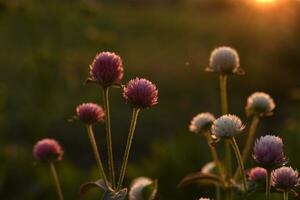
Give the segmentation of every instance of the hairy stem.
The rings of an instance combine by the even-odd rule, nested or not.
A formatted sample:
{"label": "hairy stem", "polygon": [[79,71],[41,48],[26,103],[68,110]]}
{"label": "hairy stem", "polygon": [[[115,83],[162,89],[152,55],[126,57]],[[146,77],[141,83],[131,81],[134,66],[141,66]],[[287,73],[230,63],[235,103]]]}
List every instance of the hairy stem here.
{"label": "hairy stem", "polygon": [[58,174],[57,174],[55,166],[53,162],[50,162],[50,166],[52,174],[54,178],[57,190],[59,197],[60,200],[64,200],[64,197],[62,191],[60,182],[58,176]]}
{"label": "hairy stem", "polygon": [[267,171],[266,182],[266,200],[270,200],[270,196],[271,186],[271,170],[268,169]]}
{"label": "hairy stem", "polygon": [[132,115],[132,117],[129,130],[125,152],[123,157],[123,161],[122,163],[120,175],[118,183],[117,190],[118,191],[121,189],[123,182],[126,171],[128,160],[132,143],[133,137],[135,130],[138,116],[140,109],[138,108],[133,108]]}
{"label": "hairy stem", "polygon": [[115,172],[113,154],[112,139],[111,128],[110,115],[109,96],[109,87],[103,87],[103,98],[105,114],[106,135],[106,141],[108,157],[108,164],[109,168],[110,180],[112,184],[112,186],[114,189],[116,185],[115,178]]}
{"label": "hairy stem", "polygon": [[94,156],[97,164],[100,171],[100,174],[104,180],[104,181],[106,185],[107,186],[108,186],[108,182],[103,165],[101,159],[96,142],[93,131],[92,126],[93,125],[86,125],[86,126],[90,141],[93,151]]}

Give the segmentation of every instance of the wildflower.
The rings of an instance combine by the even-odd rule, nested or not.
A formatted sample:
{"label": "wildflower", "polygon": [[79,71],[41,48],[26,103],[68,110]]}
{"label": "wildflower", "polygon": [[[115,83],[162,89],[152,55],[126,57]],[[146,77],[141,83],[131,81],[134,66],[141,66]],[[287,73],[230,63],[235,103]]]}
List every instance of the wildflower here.
{"label": "wildflower", "polygon": [[274,110],[275,106],[275,104],[272,98],[268,94],[261,92],[256,92],[254,93],[248,97],[247,101],[246,110],[247,115],[256,115],[263,116],[272,115],[272,111]]}
{"label": "wildflower", "polygon": [[224,115],[214,121],[212,127],[212,134],[216,136],[218,138],[229,138],[234,136],[238,134],[243,130],[245,126],[243,125],[241,121],[238,117],[234,115],[228,114],[229,115]]}
{"label": "wildflower", "polygon": [[104,119],[104,113],[103,109],[99,105],[92,103],[84,103],[77,106],[76,110],[77,116],[83,123],[88,124],[93,124],[98,122],[102,122]]}
{"label": "wildflower", "polygon": [[153,83],[146,79],[142,78],[136,78],[129,81],[124,89],[123,96],[126,102],[137,108],[148,108],[153,106],[157,104],[158,102],[158,91],[156,87]]}
{"label": "wildflower", "polygon": [[298,171],[290,167],[282,167],[273,171],[272,172],[272,184],[273,186],[283,190],[286,191],[290,191],[290,190],[295,188],[299,183],[299,176]]}
{"label": "wildflower", "polygon": [[251,181],[265,181],[266,179],[267,173],[266,169],[265,169],[261,167],[256,167],[252,168],[248,173],[248,176]]}
{"label": "wildflower", "polygon": [[265,168],[268,169],[276,168],[282,166],[285,162],[285,158],[283,150],[283,143],[281,138],[276,136],[268,135],[264,136],[263,136],[256,140],[253,151],[253,157],[255,161]]}
{"label": "wildflower", "polygon": [[106,87],[114,84],[118,84],[122,78],[123,76],[123,68],[122,61],[120,57],[114,53],[108,52],[102,52],[98,54],[97,54],[92,63],[90,66],[90,80],[95,82],[101,85]]}
{"label": "wildflower", "polygon": [[212,124],[215,119],[214,115],[213,115],[210,113],[200,113],[194,117],[191,122],[189,126],[189,130],[192,132],[197,134],[202,133],[208,131],[211,127]]}
{"label": "wildflower", "polygon": [[57,161],[62,159],[64,153],[61,147],[57,141],[53,139],[42,139],[36,143],[33,149],[33,154],[36,159],[41,161],[44,162],[48,161],[49,162]]}
{"label": "wildflower", "polygon": [[208,198],[202,198],[202,197],[198,200],[211,200]]}

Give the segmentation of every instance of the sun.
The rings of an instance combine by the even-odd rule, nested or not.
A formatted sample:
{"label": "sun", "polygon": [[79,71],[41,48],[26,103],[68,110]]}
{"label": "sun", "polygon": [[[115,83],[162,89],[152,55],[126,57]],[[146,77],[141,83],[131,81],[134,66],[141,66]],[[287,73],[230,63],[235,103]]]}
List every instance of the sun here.
{"label": "sun", "polygon": [[257,2],[255,3],[264,4],[269,4],[274,3],[278,0],[254,0]]}

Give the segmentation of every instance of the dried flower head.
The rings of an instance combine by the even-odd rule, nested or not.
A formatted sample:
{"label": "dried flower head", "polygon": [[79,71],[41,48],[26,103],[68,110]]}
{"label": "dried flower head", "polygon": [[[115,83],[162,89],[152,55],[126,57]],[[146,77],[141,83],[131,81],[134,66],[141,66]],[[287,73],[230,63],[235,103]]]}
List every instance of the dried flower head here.
{"label": "dried flower head", "polygon": [[[144,199],[143,194],[145,187],[146,187],[152,184],[153,182],[150,178],[144,177],[139,177],[132,181],[131,187],[129,191],[129,199],[132,200],[142,200]],[[155,190],[153,194],[150,194],[150,195],[153,199],[156,193],[156,192]]]}
{"label": "dried flower head", "polygon": [[210,67],[206,68],[206,71],[218,73],[227,75],[230,74],[244,74],[244,72],[240,67],[240,63],[239,56],[236,50],[230,47],[223,46],[217,48],[213,50],[210,56],[209,62],[209,66]]}
{"label": "dried flower head", "polygon": [[57,161],[62,159],[64,153],[61,147],[57,141],[53,139],[42,139],[36,143],[33,149],[33,154],[36,159],[40,161],[44,162],[48,161],[49,162]]}
{"label": "dried flower head", "polygon": [[265,181],[266,179],[267,173],[266,169],[265,169],[261,167],[255,167],[251,169],[250,170],[248,173],[249,180],[254,181]]}
{"label": "dried flower head", "polygon": [[206,132],[211,129],[211,126],[213,122],[215,119],[214,115],[210,114],[212,113],[205,112],[207,113],[200,113],[193,118],[190,123],[189,128],[190,131],[197,134]]}
{"label": "dried flower head", "polygon": [[263,136],[256,140],[255,145],[254,143],[253,156],[254,160],[262,166],[267,169],[271,169],[276,168],[282,166],[285,162],[285,158],[284,154],[283,147],[284,146],[281,138],[276,136],[268,135],[264,136]]}
{"label": "dried flower head", "polygon": [[122,61],[120,57],[114,53],[108,52],[102,52],[98,54],[97,54],[92,63],[90,66],[90,80],[95,82],[103,86],[108,86],[119,83],[123,76],[123,68]]}
{"label": "dried flower head", "polygon": [[245,127],[242,123],[239,117],[229,114],[228,115],[224,115],[214,121],[212,127],[212,134],[216,136],[218,138],[229,138],[234,136],[240,133]]}
{"label": "dried flower head", "polygon": [[254,93],[248,97],[247,102],[246,108],[246,112],[248,116],[254,115],[265,116],[272,115],[272,113],[275,107],[275,104],[272,98],[268,94],[261,92],[256,92]]}
{"label": "dried flower head", "polygon": [[105,115],[103,110],[102,107],[94,103],[84,103],[77,106],[76,111],[77,116],[80,120],[86,124],[93,124],[95,123],[104,121],[104,115]]}
{"label": "dried flower head", "polygon": [[274,170],[271,175],[272,179],[272,185],[277,188],[287,191],[289,191],[295,188],[299,183],[299,176],[298,171],[290,167],[281,167],[281,168]]}
{"label": "dried flower head", "polygon": [[157,104],[158,102],[158,91],[156,87],[153,83],[146,79],[142,78],[136,78],[129,81],[124,89],[123,96],[126,102],[137,108],[148,108],[153,106]]}

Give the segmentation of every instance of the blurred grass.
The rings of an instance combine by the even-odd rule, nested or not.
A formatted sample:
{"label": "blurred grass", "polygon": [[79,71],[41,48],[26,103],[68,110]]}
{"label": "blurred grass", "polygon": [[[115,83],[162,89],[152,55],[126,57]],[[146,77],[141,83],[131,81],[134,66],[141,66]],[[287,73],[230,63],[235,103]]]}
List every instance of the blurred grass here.
{"label": "blurred grass", "polygon": [[[218,76],[205,73],[203,69],[207,66],[210,51],[215,47],[221,45],[229,45],[235,47],[240,53],[242,67],[246,70],[247,75],[242,77],[230,77],[229,88],[230,111],[239,115],[247,122],[243,109],[247,96],[254,91],[264,91],[270,93],[277,103],[275,115],[264,120],[259,130],[259,134],[273,133],[282,136],[286,143],[286,151],[292,165],[296,167],[300,167],[300,160],[295,152],[300,143],[299,80],[300,50],[299,43],[300,21],[299,4],[295,2],[283,3],[277,6],[258,8],[252,5],[239,3],[228,4],[203,2],[165,4],[159,3],[145,4],[133,2],[121,3],[101,3],[92,0],[72,1],[62,1],[15,0],[0,2],[0,64],[1,68],[0,79],[0,157],[3,162],[0,167],[0,199],[55,199],[56,195],[48,167],[35,162],[31,155],[31,150],[36,140],[45,137],[54,137],[61,142],[65,150],[65,161],[59,163],[58,167],[67,199],[83,199],[77,195],[80,183],[97,178],[97,173],[84,127],[79,122],[69,123],[76,105],[84,101],[100,102],[101,96],[98,86],[83,84],[88,75],[88,67],[97,52],[107,50],[116,52],[123,58],[125,70],[124,83],[136,76],[145,77],[156,83],[159,89],[159,105],[153,109],[143,111],[139,120],[131,157],[127,183],[139,174],[159,178],[159,199],[193,199],[205,194],[212,197],[213,188],[201,188],[193,186],[177,190],[176,185],[185,174],[199,169],[204,164],[210,160],[205,143],[195,136],[188,134],[187,127],[190,119],[199,112],[209,111],[219,115]],[[114,89],[111,96],[114,142],[116,161],[119,167],[124,148],[130,115],[130,107],[124,104],[119,90]],[[104,149],[104,127],[100,125],[96,127],[99,144]],[[97,191],[85,199],[96,199]]]}

